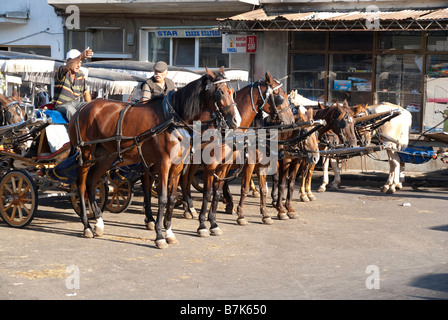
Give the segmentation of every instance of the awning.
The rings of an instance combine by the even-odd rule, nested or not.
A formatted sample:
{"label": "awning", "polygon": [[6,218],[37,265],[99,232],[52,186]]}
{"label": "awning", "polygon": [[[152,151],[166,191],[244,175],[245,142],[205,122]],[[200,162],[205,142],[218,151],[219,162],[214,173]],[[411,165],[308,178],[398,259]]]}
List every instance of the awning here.
{"label": "awning", "polygon": [[264,8],[259,9],[223,19],[218,19],[219,23],[219,28],[223,31],[324,31],[395,31],[448,30],[448,8],[432,10],[373,11],[329,12],[300,12],[270,13]]}

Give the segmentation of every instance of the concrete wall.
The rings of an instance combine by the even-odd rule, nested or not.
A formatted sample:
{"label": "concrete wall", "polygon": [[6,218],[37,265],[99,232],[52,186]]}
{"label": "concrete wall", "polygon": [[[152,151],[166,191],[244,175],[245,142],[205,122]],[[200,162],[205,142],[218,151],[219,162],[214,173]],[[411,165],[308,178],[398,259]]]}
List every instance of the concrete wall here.
{"label": "concrete wall", "polygon": [[63,27],[63,18],[57,16],[52,6],[48,5],[46,0],[1,0],[0,13],[11,11],[30,11],[30,18],[24,23],[0,23],[0,46],[18,46],[22,47],[25,46],[30,47],[47,46],[51,46],[51,56],[58,59],[64,59],[65,55]]}

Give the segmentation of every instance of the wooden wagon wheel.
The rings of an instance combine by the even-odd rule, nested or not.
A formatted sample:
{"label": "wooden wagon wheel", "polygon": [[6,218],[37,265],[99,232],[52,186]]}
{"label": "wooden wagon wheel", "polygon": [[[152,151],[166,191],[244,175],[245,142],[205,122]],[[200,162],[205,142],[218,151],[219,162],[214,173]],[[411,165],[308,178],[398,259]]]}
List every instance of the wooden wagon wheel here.
{"label": "wooden wagon wheel", "polygon": [[[99,206],[102,212],[104,211],[106,204],[108,196],[108,187],[107,182],[101,179],[97,186],[95,190],[95,199]],[[76,184],[72,184],[70,188],[73,195],[70,196],[70,201],[76,213],[80,216],[81,212],[80,200],[79,198]],[[89,219],[94,219],[94,214],[86,193],[85,197],[86,201],[86,205],[87,215]]]}
{"label": "wooden wagon wheel", "polygon": [[0,182],[0,213],[3,219],[9,226],[16,227],[25,227],[32,221],[37,210],[38,204],[38,197],[36,184],[27,171],[19,170],[12,170],[4,175]]}
{"label": "wooden wagon wheel", "polygon": [[133,199],[134,193],[133,188],[133,184],[130,180],[126,178],[122,179],[113,179],[108,172],[107,177],[109,186],[108,199],[107,197],[106,208],[107,210],[113,213],[120,213],[128,209]]}

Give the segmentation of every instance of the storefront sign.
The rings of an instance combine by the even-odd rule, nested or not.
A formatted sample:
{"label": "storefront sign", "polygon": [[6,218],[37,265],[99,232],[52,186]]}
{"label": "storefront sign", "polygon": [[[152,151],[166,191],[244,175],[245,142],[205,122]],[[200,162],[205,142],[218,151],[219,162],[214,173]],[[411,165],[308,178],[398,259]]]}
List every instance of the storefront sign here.
{"label": "storefront sign", "polygon": [[164,29],[162,30],[157,30],[156,35],[156,37],[165,38],[182,38],[211,37],[221,37],[221,32],[220,30],[208,29],[203,30],[193,29]]}
{"label": "storefront sign", "polygon": [[224,34],[222,37],[222,53],[256,53],[257,49],[257,36],[253,35],[236,35]]}

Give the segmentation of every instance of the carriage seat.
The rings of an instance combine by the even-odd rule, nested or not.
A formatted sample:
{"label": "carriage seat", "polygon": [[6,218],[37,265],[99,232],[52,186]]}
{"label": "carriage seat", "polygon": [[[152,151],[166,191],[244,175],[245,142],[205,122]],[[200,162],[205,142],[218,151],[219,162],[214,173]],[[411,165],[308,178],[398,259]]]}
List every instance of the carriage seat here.
{"label": "carriage seat", "polygon": [[60,148],[53,153],[47,155],[43,155],[37,156],[34,158],[39,161],[49,161],[57,158],[63,154],[66,153],[68,154],[70,150],[71,146],[70,142],[67,142]]}

